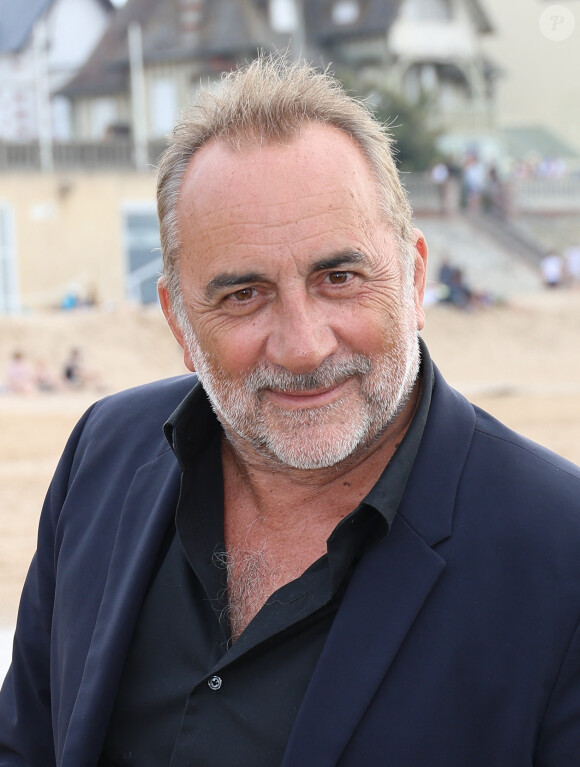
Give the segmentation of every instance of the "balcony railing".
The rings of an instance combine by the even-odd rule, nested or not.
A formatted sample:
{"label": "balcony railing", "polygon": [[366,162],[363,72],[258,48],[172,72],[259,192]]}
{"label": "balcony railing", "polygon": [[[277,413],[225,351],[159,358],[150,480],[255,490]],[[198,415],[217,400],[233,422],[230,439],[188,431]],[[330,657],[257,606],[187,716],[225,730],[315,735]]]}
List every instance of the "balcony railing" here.
{"label": "balcony railing", "polygon": [[[533,213],[562,214],[580,211],[580,175],[574,174],[558,179],[540,178],[506,181],[503,198],[506,204],[504,214],[508,216],[515,213]],[[433,181],[428,173],[403,174],[403,182],[409,195],[414,210],[417,214],[426,213],[451,213],[459,209],[461,201],[460,180],[451,181],[452,186],[443,193]]]}
{"label": "balcony railing", "polygon": [[[126,171],[135,169],[134,147],[130,141],[116,139],[102,142],[88,142],[54,143],[52,147],[52,165],[55,172],[86,171]],[[524,212],[558,212],[580,211],[580,175],[575,174],[559,179],[546,179],[538,178],[509,182],[510,210]],[[403,174],[403,182],[408,192],[416,212],[451,212],[459,207],[460,197],[458,190],[460,182],[453,182],[451,193],[444,196],[428,173]],[[0,173],[38,172],[44,169],[39,143],[0,142]],[[165,147],[165,142],[157,141],[148,144],[148,166],[154,170]]]}
{"label": "balcony railing", "polygon": [[580,212],[580,176],[572,175],[557,179],[528,179],[512,183],[514,205],[516,210],[521,212],[552,213]]}
{"label": "balcony railing", "polygon": [[[55,142],[50,149],[49,162],[55,171],[92,170],[128,170],[135,169],[134,145],[129,141],[117,139],[99,142],[73,142],[67,143]],[[36,172],[46,169],[47,156],[46,151],[42,153],[38,142],[23,143],[15,142],[0,142],[0,172]],[[148,163],[152,168],[157,165],[159,157],[165,147],[165,142],[155,141],[148,144]]]}
{"label": "balcony railing", "polygon": [[486,106],[474,106],[471,108],[448,110],[444,109],[434,110],[427,118],[429,126],[436,130],[455,133],[485,133],[494,130],[496,126],[496,120],[495,116],[490,108]]}

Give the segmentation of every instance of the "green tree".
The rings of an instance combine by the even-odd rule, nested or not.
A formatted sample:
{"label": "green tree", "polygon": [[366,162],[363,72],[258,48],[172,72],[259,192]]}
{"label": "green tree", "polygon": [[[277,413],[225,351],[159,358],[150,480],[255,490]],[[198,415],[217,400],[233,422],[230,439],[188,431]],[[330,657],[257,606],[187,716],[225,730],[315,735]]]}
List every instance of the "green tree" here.
{"label": "green tree", "polygon": [[380,121],[388,125],[396,142],[396,161],[401,171],[425,171],[435,163],[440,156],[436,144],[439,133],[429,125],[429,105],[427,99],[423,98],[417,103],[411,103],[400,95],[389,91],[374,92],[369,95],[369,103]]}
{"label": "green tree", "polygon": [[374,88],[370,86],[361,86],[355,74],[345,68],[337,73],[348,92],[364,101],[372,110],[380,121],[388,126],[395,140],[396,161],[400,171],[425,171],[441,158],[436,144],[440,132],[430,126],[430,116],[432,109],[428,97],[422,96],[417,103],[412,103],[400,94],[384,88]]}

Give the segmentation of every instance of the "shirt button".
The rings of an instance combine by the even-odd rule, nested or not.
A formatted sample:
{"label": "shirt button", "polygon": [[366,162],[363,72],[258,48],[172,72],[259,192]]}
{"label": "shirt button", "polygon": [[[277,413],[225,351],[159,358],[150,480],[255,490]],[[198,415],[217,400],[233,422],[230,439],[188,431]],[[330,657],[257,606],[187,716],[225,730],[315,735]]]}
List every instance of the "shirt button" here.
{"label": "shirt button", "polygon": [[220,689],[222,685],[222,680],[220,676],[215,675],[211,677],[210,677],[208,681],[208,685],[209,687],[212,691],[216,691]]}

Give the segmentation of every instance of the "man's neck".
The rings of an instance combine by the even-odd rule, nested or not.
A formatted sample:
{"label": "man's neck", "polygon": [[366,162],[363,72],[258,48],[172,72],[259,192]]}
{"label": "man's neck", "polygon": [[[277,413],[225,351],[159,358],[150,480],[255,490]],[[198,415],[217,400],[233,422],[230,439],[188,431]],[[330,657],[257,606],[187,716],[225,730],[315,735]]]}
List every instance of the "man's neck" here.
{"label": "man's neck", "polygon": [[222,455],[226,500],[245,498],[249,507],[253,507],[254,521],[288,532],[294,524],[302,528],[303,519],[334,525],[356,507],[376,482],[409,428],[420,397],[421,384],[419,379],[399,416],[377,439],[340,463],[330,467],[312,470],[294,469],[259,451],[234,434],[222,440]]}
{"label": "man's neck", "polygon": [[396,421],[376,440],[358,455],[333,467],[311,471],[292,469],[260,454],[234,438],[222,440],[222,456],[224,487],[224,529],[228,574],[228,592],[231,612],[232,638],[236,639],[272,593],[301,574],[326,552],[326,542],[337,524],[359,505],[378,479],[409,428],[420,397],[421,383],[417,382],[409,399]]}

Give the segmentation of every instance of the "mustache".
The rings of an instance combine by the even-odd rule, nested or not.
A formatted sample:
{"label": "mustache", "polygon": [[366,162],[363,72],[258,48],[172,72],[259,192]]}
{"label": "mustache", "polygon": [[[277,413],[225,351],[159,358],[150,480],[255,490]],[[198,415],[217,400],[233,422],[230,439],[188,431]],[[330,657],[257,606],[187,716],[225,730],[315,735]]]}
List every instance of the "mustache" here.
{"label": "mustache", "polygon": [[261,390],[270,389],[282,392],[295,391],[307,391],[334,386],[355,375],[366,375],[371,371],[372,363],[370,358],[361,354],[357,354],[345,359],[335,360],[331,358],[323,361],[320,366],[311,372],[303,374],[295,374],[283,368],[272,366],[267,363],[259,363],[245,379],[245,388],[248,394],[256,394]]}

